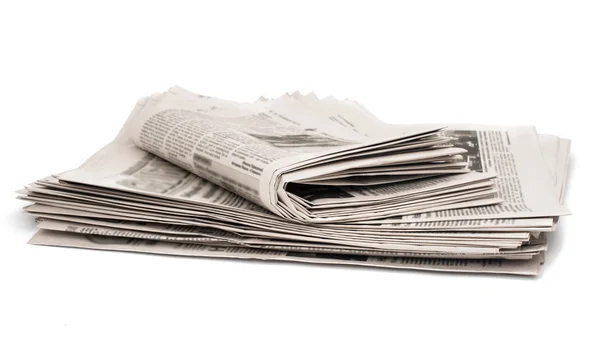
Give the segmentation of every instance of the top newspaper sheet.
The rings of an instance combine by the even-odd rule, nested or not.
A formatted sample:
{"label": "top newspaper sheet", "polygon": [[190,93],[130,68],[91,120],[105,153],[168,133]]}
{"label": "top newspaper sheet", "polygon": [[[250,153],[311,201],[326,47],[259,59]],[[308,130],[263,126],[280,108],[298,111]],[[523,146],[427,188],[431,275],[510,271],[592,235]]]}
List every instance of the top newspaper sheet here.
{"label": "top newspaper sheet", "polygon": [[[253,104],[241,104],[197,95],[175,87],[168,92],[140,100],[117,138],[77,169],[57,176],[62,180],[203,204],[208,207],[220,207],[269,216],[263,207],[286,219],[316,223],[386,224],[437,220],[551,217],[569,213],[552,194],[550,175],[544,170],[536,131],[532,128],[490,128],[454,124],[442,135],[438,134],[440,126],[394,126],[377,122],[372,115],[357,103],[295,94],[272,100],[261,99]],[[380,184],[360,185],[355,175],[374,175]],[[302,185],[318,186],[329,182],[337,192],[316,192]],[[294,194],[288,192],[285,187],[293,183],[302,190]],[[381,181],[381,177],[392,177],[392,183]],[[416,179],[433,175],[448,175],[436,178]],[[476,172],[464,173],[466,164]],[[451,141],[455,147],[446,146]],[[400,181],[415,178],[409,182]]]}
{"label": "top newspaper sheet", "polygon": [[[471,170],[478,172],[490,172],[496,174],[497,178],[493,180],[499,190],[498,196],[505,201],[501,204],[469,208],[440,210],[421,214],[408,215],[396,218],[389,218],[385,223],[450,220],[501,218],[519,218],[550,217],[570,214],[569,210],[552,194],[556,176],[550,175],[543,159],[537,133],[534,127],[489,126],[466,124],[440,124],[447,128],[444,133],[455,138],[454,146],[465,148],[468,152],[463,154]],[[341,112],[339,116],[349,125],[365,135],[377,135],[383,132],[407,130],[407,126],[417,130],[427,129],[430,125],[390,125],[374,119],[373,115],[360,115]],[[561,140],[555,136],[546,136],[541,139],[556,140],[555,144],[562,144],[561,149],[569,149],[570,140]],[[562,161],[561,167],[565,168],[567,161]]]}

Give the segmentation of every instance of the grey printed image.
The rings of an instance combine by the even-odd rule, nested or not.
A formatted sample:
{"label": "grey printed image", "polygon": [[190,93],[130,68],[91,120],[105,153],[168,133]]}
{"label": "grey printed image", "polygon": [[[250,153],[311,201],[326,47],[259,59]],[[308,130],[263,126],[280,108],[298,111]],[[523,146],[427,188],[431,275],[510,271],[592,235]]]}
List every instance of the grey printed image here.
{"label": "grey printed image", "polygon": [[369,256],[363,255],[338,254],[330,253],[323,253],[301,252],[288,252],[285,256],[294,257],[312,258],[319,259],[337,260],[346,261],[361,261],[365,262],[368,261]]}
{"label": "grey printed image", "polygon": [[116,182],[128,188],[162,194],[167,194],[169,191],[178,186],[181,180],[185,180],[190,173],[183,169],[162,159],[149,154],[149,158],[145,158],[124,173],[127,177]]}
{"label": "grey printed image", "polygon": [[266,135],[254,133],[249,133],[249,135],[255,138],[279,148],[285,149],[289,148],[310,147],[331,147],[342,146],[355,143],[355,142],[339,139],[321,134],[310,129],[306,129],[304,134]]}
{"label": "grey printed image", "polygon": [[103,245],[107,245],[120,244],[127,245],[132,243],[136,240],[133,238],[125,237],[109,236],[99,235],[87,234],[83,236],[88,240],[96,244]]}
{"label": "grey printed image", "polygon": [[478,138],[477,131],[473,130],[444,130],[444,135],[448,136],[453,138],[452,143],[455,147],[466,149],[468,153],[461,154],[465,160],[468,164],[469,169],[478,172],[483,172],[483,169],[481,160],[480,147]]}

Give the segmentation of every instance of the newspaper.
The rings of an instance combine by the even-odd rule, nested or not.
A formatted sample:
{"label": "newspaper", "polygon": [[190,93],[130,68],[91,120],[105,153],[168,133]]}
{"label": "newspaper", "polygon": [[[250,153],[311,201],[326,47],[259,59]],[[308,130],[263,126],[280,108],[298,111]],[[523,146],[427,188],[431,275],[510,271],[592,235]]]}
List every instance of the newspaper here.
{"label": "newspaper", "polygon": [[[534,127],[524,127],[488,126],[465,124],[440,124],[446,128],[444,134],[452,138],[453,146],[468,150],[462,155],[471,170],[478,172],[491,172],[498,176],[494,181],[499,191],[498,196],[503,199],[504,203],[471,209],[448,210],[424,214],[417,214],[390,219],[386,222],[399,222],[467,219],[547,217],[565,215],[570,213],[552,193],[551,185],[555,184],[556,176],[551,176],[541,151],[537,133]],[[374,136],[409,130],[425,130],[432,125],[390,125],[374,119],[374,115],[362,106],[353,106],[353,101],[338,102],[337,108],[354,107],[354,111],[338,111],[334,121],[350,127],[366,136]],[[314,106],[320,106],[321,102],[311,94],[304,96],[296,92],[294,97]],[[542,142],[558,146],[559,138],[554,136],[542,135]],[[568,140],[562,140],[561,150],[569,150]],[[566,161],[562,160],[560,166],[566,169]],[[328,100],[330,108],[333,100]],[[562,156],[568,156],[564,151]]]}
{"label": "newspaper", "polygon": [[[284,97],[272,101],[244,104],[193,94],[175,86],[169,91],[139,101],[117,138],[80,168],[58,175],[61,180],[146,193],[156,191],[165,193],[189,173],[196,175],[284,218],[305,222],[342,222],[359,219],[378,219],[394,214],[420,213],[432,208],[456,208],[475,205],[477,200],[484,200],[485,204],[502,202],[495,195],[497,191],[486,182],[494,178],[492,173],[471,173],[459,154],[468,150],[448,145],[452,138],[440,133],[441,127],[434,128],[397,130],[374,139],[334,123],[291,97]],[[456,187],[479,184],[486,185],[464,198],[450,197]],[[329,211],[325,216],[314,213],[312,204],[322,201],[330,205]],[[149,179],[142,178],[145,168],[164,168],[161,175],[154,175]],[[427,193],[432,191],[449,196],[436,202],[428,202]],[[345,207],[336,212],[331,197],[340,198],[343,194]],[[359,215],[346,212],[346,207],[353,204],[363,209]],[[395,204],[394,209],[382,210],[382,204]],[[387,167],[373,174],[373,168]],[[181,169],[167,166],[167,161]],[[212,199],[202,199],[211,204]],[[128,173],[134,178],[125,178]]]}
{"label": "newspaper", "polygon": [[139,100],[117,138],[75,170],[38,180],[17,193],[19,198],[35,203],[24,210],[36,218],[39,230],[29,243],[35,244],[193,256],[275,260],[432,270],[536,275],[547,248],[546,235],[556,230],[558,217],[570,213],[563,205],[570,141],[552,135],[538,135],[533,127],[487,127],[471,125],[388,125],[377,120],[365,107],[353,101],[292,93],[276,99],[260,99],[250,105],[201,96],[176,88]]}
{"label": "newspaper", "polygon": [[[527,174],[528,170],[538,170],[543,163],[539,151],[530,151],[539,144],[532,141],[537,135],[529,128],[523,129],[513,128],[514,136],[526,137],[516,142],[525,141],[522,149],[515,149],[521,157],[515,160],[512,156],[508,161],[515,161],[512,168],[500,168],[501,177],[497,187],[492,181],[471,183],[458,187],[445,188],[439,184],[429,185],[430,179],[418,183],[408,182],[368,188],[376,194],[367,193],[364,189],[337,188],[335,193],[327,192],[329,197],[321,192],[321,198],[305,200],[305,204],[317,216],[311,222],[349,221],[354,225],[393,224],[425,221],[444,220],[502,218],[552,217],[569,213],[548,192],[549,177]],[[167,197],[184,198],[210,206],[223,202],[236,204],[232,207],[261,211],[258,206],[213,184],[138,148],[125,138],[125,128],[117,139],[93,157],[79,169],[60,175],[60,179],[150,195],[160,194]],[[486,140],[479,141],[478,136],[485,136],[488,131],[472,131],[466,130],[454,130],[454,132],[471,132],[458,137],[458,141],[465,140],[462,145],[470,149],[465,157],[473,169],[493,169],[492,161],[486,157],[490,149]],[[403,192],[405,198],[397,197],[395,202],[383,193],[390,190]],[[505,204],[482,206],[490,203],[497,204],[496,191],[505,200]],[[365,216],[375,214],[386,219],[374,220]],[[422,211],[431,211],[435,209],[445,210],[420,216]],[[365,123],[361,123],[360,128],[369,128]],[[482,165],[482,157],[490,161]],[[405,212],[405,216],[395,216],[399,212]],[[136,108],[140,109],[144,102],[140,102]],[[369,204],[363,208],[356,207],[364,204]],[[502,158],[503,154],[498,154],[497,160]],[[343,219],[335,215],[342,213]],[[357,202],[348,200],[362,199]],[[467,209],[459,210],[460,206]]]}

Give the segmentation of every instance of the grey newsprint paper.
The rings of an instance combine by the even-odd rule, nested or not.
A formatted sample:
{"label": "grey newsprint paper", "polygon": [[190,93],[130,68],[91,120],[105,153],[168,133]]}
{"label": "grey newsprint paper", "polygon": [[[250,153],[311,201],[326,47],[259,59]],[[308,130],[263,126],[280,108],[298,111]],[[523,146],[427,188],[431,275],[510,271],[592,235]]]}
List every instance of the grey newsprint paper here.
{"label": "grey newsprint paper", "polygon": [[116,138],[76,169],[40,179],[17,192],[19,198],[31,202],[24,211],[36,218],[39,230],[31,240],[32,244],[190,256],[251,259],[441,271],[538,275],[547,248],[546,235],[557,229],[558,217],[570,213],[563,203],[567,176],[570,141],[556,136],[538,134],[534,127],[481,126],[468,124],[412,125],[393,125],[382,123],[362,105],[354,101],[294,93],[274,99],[260,98],[252,103],[241,103],[195,94],[178,87],[139,100]]}

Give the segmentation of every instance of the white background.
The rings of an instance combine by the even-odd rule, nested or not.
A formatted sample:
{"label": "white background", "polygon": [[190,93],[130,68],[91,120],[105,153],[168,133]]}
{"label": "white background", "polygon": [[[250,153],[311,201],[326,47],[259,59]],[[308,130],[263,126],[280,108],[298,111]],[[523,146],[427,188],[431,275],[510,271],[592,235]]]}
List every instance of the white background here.
{"label": "white background", "polygon": [[[598,141],[596,124],[600,109],[600,13],[598,1],[434,1],[338,3],[302,1],[269,3],[231,2],[117,2],[2,1],[0,8],[0,94],[2,166],[0,184],[0,341],[238,341],[409,341],[424,339],[475,341],[551,340],[590,341],[598,337],[598,220]],[[574,215],[561,219],[559,230],[552,236],[546,263],[539,278],[463,275],[344,267],[184,258],[39,247],[25,244],[34,232],[34,221],[23,214],[13,192],[29,181],[76,167],[115,136],[137,98],[176,84],[199,93],[240,101],[252,101],[261,95],[271,97],[295,90],[358,100],[385,121],[396,123],[448,122],[536,125],[539,131],[573,139],[567,203]]]}

